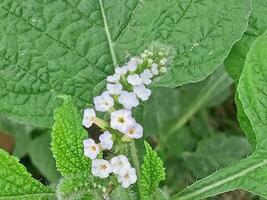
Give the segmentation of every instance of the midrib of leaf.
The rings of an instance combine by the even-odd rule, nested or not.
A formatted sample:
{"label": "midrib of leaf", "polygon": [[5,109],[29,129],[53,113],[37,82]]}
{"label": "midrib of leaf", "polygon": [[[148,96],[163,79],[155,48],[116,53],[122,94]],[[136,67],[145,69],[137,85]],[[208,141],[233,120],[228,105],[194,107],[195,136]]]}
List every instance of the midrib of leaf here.
{"label": "midrib of leaf", "polygon": [[187,112],[183,114],[183,116],[178,119],[177,123],[173,126],[165,137],[166,141],[167,141],[170,136],[176,132],[185,125],[192,116],[200,109],[203,104],[215,90],[219,84],[221,84],[228,75],[225,72],[216,82],[216,83],[211,86],[205,93],[200,92],[195,101],[194,102],[187,111]]}
{"label": "midrib of leaf", "polygon": [[235,174],[227,174],[227,177],[223,178],[215,183],[211,184],[200,189],[194,191],[190,193],[180,196],[179,195],[179,194],[173,197],[172,200],[184,200],[195,199],[193,198],[204,193],[211,190],[235,180],[248,174],[258,169],[267,165],[267,159],[265,159],[247,168],[242,170],[239,172]]}
{"label": "midrib of leaf", "polygon": [[107,22],[107,20],[103,4],[102,0],[99,0],[100,7],[103,20],[104,24],[105,31],[109,46],[111,55],[112,57],[112,59],[114,67],[117,67],[118,66],[117,59],[114,47],[113,41],[112,41],[109,29]]}
{"label": "midrib of leaf", "polygon": [[38,197],[42,197],[55,198],[55,194],[53,193],[37,193],[33,194],[24,194],[20,195],[4,196],[0,197],[0,200],[7,200],[12,199],[23,198]]}

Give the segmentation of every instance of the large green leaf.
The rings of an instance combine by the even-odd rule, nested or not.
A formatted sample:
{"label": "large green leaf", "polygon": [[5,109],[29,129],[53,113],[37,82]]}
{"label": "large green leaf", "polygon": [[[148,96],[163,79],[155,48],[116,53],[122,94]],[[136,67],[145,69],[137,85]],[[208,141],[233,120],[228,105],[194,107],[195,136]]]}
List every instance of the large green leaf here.
{"label": "large green leaf", "polygon": [[1,165],[0,172],[0,200],[9,200],[13,199],[20,200],[47,200],[51,199],[51,200],[55,199],[54,193],[52,192],[50,188],[46,187],[36,180],[35,181],[27,171],[24,166],[19,163],[17,158],[8,155],[8,153],[0,149],[0,167]]}
{"label": "large green leaf", "polygon": [[52,141],[51,145],[53,154],[56,160],[56,164],[58,169],[64,177],[65,176],[81,173],[89,172],[89,168],[90,164],[89,159],[86,158],[83,153],[83,145],[82,141],[88,137],[86,130],[82,126],[81,117],[77,110],[74,106],[72,100],[68,97],[64,97],[65,99],[63,105],[56,109],[55,114],[55,122],[53,126],[52,137]]}
{"label": "large green leaf", "polygon": [[28,153],[33,163],[38,169],[49,181],[54,183],[59,181],[60,175],[56,168],[56,163],[51,151],[50,148],[51,139],[50,132],[47,131],[40,136],[32,140],[32,141],[29,146]]}
{"label": "large green leaf", "polygon": [[79,109],[91,103],[93,94],[97,93],[103,86],[103,81],[113,70],[114,65],[123,64],[127,55],[141,52],[149,44],[154,41],[158,41],[176,49],[171,70],[157,84],[174,87],[180,85],[201,80],[213,72],[225,59],[234,43],[240,39],[247,26],[248,17],[250,13],[250,0],[207,0],[203,1],[195,0],[170,1],[154,0],[130,0],[126,1],[118,0],[109,1],[105,0],[60,0],[56,1],[28,0],[19,1],[9,0],[0,0],[0,89],[0,111],[6,115],[24,122],[46,127],[51,127],[53,122],[53,110],[62,102],[56,96],[64,94],[70,95],[75,99]]}
{"label": "large green leaf", "polygon": [[236,91],[235,102],[237,109],[237,115],[240,126],[243,130],[246,136],[246,137],[250,143],[253,149],[255,150],[257,143],[256,139],[256,135],[254,131],[250,121],[247,116],[242,105],[241,101],[240,101],[238,93]]}
{"label": "large green leaf", "polygon": [[192,185],[173,198],[179,200],[195,200],[204,198],[235,189],[243,189],[259,195],[267,199],[267,192],[266,188],[267,182],[267,145],[266,141],[267,119],[266,111],[267,105],[267,93],[266,89],[267,79],[267,32],[260,37],[256,41],[252,46],[247,56],[244,69],[241,76],[238,87],[238,93],[245,112],[256,134],[257,146],[253,155],[244,160],[240,161],[201,180]]}
{"label": "large green leaf", "polygon": [[[247,30],[240,41],[236,43],[232,49],[230,54],[226,60],[225,65],[228,72],[235,81],[238,82],[244,66],[246,56],[252,44],[267,28],[267,23],[266,19],[267,15],[267,2],[264,0],[252,0],[252,13],[249,20],[249,24]],[[256,146],[256,137],[249,120],[245,114],[241,103],[239,99],[238,94],[236,94],[235,102],[236,102],[238,113],[238,117],[241,127],[243,127],[245,133],[253,148],[257,147]]]}
{"label": "large green leaf", "polygon": [[252,3],[252,13],[249,19],[249,23],[247,31],[245,33],[240,41],[236,43],[232,49],[230,54],[227,58],[225,62],[225,65],[227,70],[233,79],[238,82],[239,79],[245,62],[246,56],[253,42],[262,34],[267,30],[267,22],[266,18],[267,14],[267,4],[266,0],[253,0]]}

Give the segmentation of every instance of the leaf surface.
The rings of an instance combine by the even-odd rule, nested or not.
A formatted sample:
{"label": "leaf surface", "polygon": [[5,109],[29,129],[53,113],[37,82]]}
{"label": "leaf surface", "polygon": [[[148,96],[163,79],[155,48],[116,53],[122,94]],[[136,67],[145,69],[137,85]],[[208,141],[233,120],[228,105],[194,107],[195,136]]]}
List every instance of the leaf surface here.
{"label": "leaf surface", "polygon": [[153,151],[153,150],[147,142],[145,142],[145,146],[146,152],[143,163],[141,167],[141,176],[140,180],[141,184],[141,190],[140,192],[143,199],[149,199],[152,194],[156,191],[161,181],[165,180],[165,170],[163,166],[163,162],[162,161],[155,151]]}
{"label": "leaf surface", "polygon": [[246,57],[253,42],[267,30],[267,23],[266,19],[267,13],[267,2],[264,0],[253,0],[252,3],[252,13],[249,19],[248,29],[247,30],[244,34],[241,40],[236,43],[233,47],[230,54],[229,55],[225,61],[225,65],[228,72],[235,81],[238,82],[244,66]]}
{"label": "leaf surface", "polygon": [[[62,200],[73,199],[80,199],[84,198],[84,196],[94,190],[92,186],[93,182],[93,178],[92,177],[88,177],[88,174],[86,173],[81,173],[79,174],[73,175],[65,177],[61,179],[59,184],[57,188],[56,194],[58,199]],[[88,198],[91,199],[95,199],[93,198]]]}
{"label": "leaf surface", "polygon": [[266,184],[267,184],[267,148],[266,139],[267,117],[266,113],[267,103],[267,93],[266,89],[267,79],[267,32],[266,32],[254,42],[247,56],[245,64],[238,86],[238,93],[245,113],[250,121],[254,131],[256,132],[257,145],[256,149],[252,156],[251,156],[217,172],[197,182],[187,188],[179,194],[173,197],[173,199],[182,200],[191,200],[201,199],[225,192],[237,189],[243,189],[256,194],[265,198],[267,198]]}
{"label": "leaf surface", "polygon": [[89,159],[84,156],[83,149],[83,140],[87,138],[88,134],[82,125],[82,121],[80,115],[74,105],[70,97],[64,97],[65,99],[63,105],[56,109],[55,114],[55,122],[53,126],[52,135],[52,139],[51,148],[54,156],[56,160],[56,164],[58,169],[64,177],[65,176],[80,173],[84,173],[89,171],[90,165]]}
{"label": "leaf surface", "polygon": [[0,199],[3,200],[47,200],[51,200],[55,199],[53,191],[52,192],[50,188],[46,187],[36,180],[32,178],[30,174],[29,174],[24,166],[19,163],[17,158],[8,155],[8,153],[0,149],[0,167],[1,165],[0,172]]}
{"label": "leaf surface", "polygon": [[114,66],[125,63],[126,56],[130,54],[135,55],[145,49],[151,42],[158,41],[174,49],[174,57],[171,70],[156,84],[173,87],[202,80],[214,71],[225,59],[234,43],[240,39],[247,26],[248,17],[250,13],[250,0],[227,0],[221,1],[207,0],[203,1],[193,0],[172,0],[165,2],[161,0],[131,0],[127,1],[119,0],[110,1],[104,0],[86,0],[82,1],[74,0],[45,1],[35,0],[16,1],[12,0],[0,0],[0,47],[0,112],[7,116],[14,118],[23,122],[50,128],[53,123],[53,110],[61,104],[61,99],[56,97],[64,94],[72,96],[78,108],[83,108],[87,105],[92,103],[92,97],[103,88],[104,80],[113,70]]}

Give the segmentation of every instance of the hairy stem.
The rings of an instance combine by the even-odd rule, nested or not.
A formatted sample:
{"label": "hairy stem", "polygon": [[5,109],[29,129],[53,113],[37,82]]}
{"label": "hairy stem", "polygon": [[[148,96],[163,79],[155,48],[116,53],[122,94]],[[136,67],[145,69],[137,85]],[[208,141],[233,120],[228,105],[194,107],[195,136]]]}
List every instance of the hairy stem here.
{"label": "hairy stem", "polygon": [[135,141],[134,140],[129,143],[131,156],[132,157],[134,166],[136,170],[138,179],[137,180],[139,194],[140,200],[142,200],[143,199],[141,193],[141,184],[140,180],[141,176],[140,165],[138,157],[137,150],[135,145]]}

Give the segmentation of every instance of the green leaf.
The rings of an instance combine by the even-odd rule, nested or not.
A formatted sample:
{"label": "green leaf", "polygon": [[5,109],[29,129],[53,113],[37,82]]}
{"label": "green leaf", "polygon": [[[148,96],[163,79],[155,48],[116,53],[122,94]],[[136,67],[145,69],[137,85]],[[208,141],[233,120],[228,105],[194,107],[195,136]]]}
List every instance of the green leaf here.
{"label": "green leaf", "polygon": [[150,1],[131,0],[127,1],[118,0],[112,1],[105,0],[63,1],[47,1],[25,0],[21,1],[7,0],[0,0],[0,14],[0,39],[0,112],[25,123],[30,123],[38,126],[51,127],[53,122],[53,110],[63,102],[56,97],[64,94],[72,96],[79,109],[83,108],[92,102],[92,97],[103,88],[104,79],[112,72],[117,63],[124,64],[126,56],[130,54],[134,55],[144,50],[151,42],[158,41],[175,49],[172,69],[156,84],[173,87],[202,80],[218,68],[229,53],[234,43],[240,39],[246,28],[250,9],[250,0],[229,0],[219,1],[209,0],[201,1],[185,0],[181,1],[173,0],[164,2],[160,0]]}
{"label": "green leaf", "polygon": [[111,193],[110,198],[112,200],[135,200],[137,199],[135,194],[130,191],[125,189],[120,186],[119,186]]}
{"label": "green leaf", "polygon": [[252,3],[252,13],[249,19],[249,23],[247,31],[245,33],[240,41],[236,43],[232,49],[230,54],[225,61],[225,65],[227,70],[233,79],[234,79],[237,83],[239,79],[243,69],[245,62],[246,56],[251,46],[256,39],[267,30],[267,23],[266,19],[267,13],[267,4],[266,0],[253,0]]}
{"label": "green leaf", "polygon": [[153,194],[159,186],[159,183],[164,180],[165,180],[165,169],[164,169],[162,160],[158,157],[157,153],[153,150],[147,142],[145,142],[145,146],[146,152],[143,163],[141,167],[141,179],[140,177],[141,188],[140,195],[145,199],[149,199],[152,194],[153,196]]}
{"label": "green leaf", "polygon": [[254,151],[256,148],[257,143],[256,139],[256,135],[251,124],[251,123],[246,114],[238,96],[238,94],[237,92],[235,98],[235,102],[237,109],[237,115],[239,123],[244,132],[246,136],[246,137],[251,145]]}
{"label": "green leaf", "polygon": [[267,192],[266,188],[267,182],[267,146],[266,141],[267,117],[266,113],[267,103],[267,93],[266,89],[267,79],[267,32],[266,32],[254,42],[247,56],[245,64],[238,86],[238,90],[239,98],[246,114],[256,134],[257,146],[253,155],[213,174],[195,183],[177,195],[173,197],[173,199],[180,200],[194,200],[206,198],[226,191],[230,191],[236,189],[243,189],[256,194],[265,198],[267,198]]}
{"label": "green leaf", "polygon": [[51,139],[50,132],[47,131],[40,136],[32,140],[32,141],[29,147],[28,153],[30,157],[32,162],[45,177],[51,182],[56,182],[60,179],[60,175],[56,168],[56,163],[51,151],[50,148]]}
{"label": "green leaf", "polygon": [[195,152],[183,152],[182,156],[186,163],[188,168],[193,172],[194,176],[198,178],[202,178],[209,175],[217,170],[227,166],[249,155],[251,149],[249,144],[245,138],[233,136],[227,137],[223,134],[217,133],[210,137],[202,140],[198,143],[197,148]]}
{"label": "green leaf", "polygon": [[30,174],[29,174],[24,166],[19,163],[17,158],[8,155],[8,153],[0,149],[0,167],[1,165],[0,172],[0,199],[3,200],[15,199],[18,200],[44,200],[55,199],[54,194],[50,188],[46,187],[36,180],[32,178]]}
{"label": "green leaf", "polygon": [[83,140],[87,138],[88,134],[82,125],[81,115],[77,111],[72,101],[69,97],[65,97],[63,105],[56,109],[55,114],[55,122],[53,126],[52,137],[52,141],[51,145],[53,154],[56,160],[56,164],[58,169],[61,173],[64,176],[72,174],[83,173],[89,171],[90,166],[89,159],[86,158],[83,153]]}
{"label": "green leaf", "polygon": [[28,147],[31,141],[31,132],[35,129],[32,127],[27,125],[23,125],[19,123],[12,120],[6,118],[2,116],[0,116],[0,131],[5,133],[13,137],[15,141],[15,145],[13,151],[13,155],[18,157],[20,158],[26,155],[27,151],[28,151],[27,147]]}
{"label": "green leaf", "polygon": [[79,199],[83,198],[86,194],[93,190],[93,179],[92,177],[88,177],[88,174],[86,173],[82,173],[74,175],[73,175],[62,178],[57,188],[57,190],[56,194],[58,199],[61,200],[75,199]]}
{"label": "green leaf", "polygon": [[[252,0],[252,7],[253,7],[251,16],[250,16],[248,29],[245,33],[240,41],[236,43],[231,51],[230,55],[228,57],[225,62],[226,69],[233,79],[238,83],[241,74],[244,66],[246,57],[249,50],[254,41],[267,29],[267,23],[266,19],[267,13],[267,2],[264,0]],[[235,102],[236,102],[238,113],[238,117],[240,124],[244,131],[254,150],[256,146],[256,137],[252,127],[251,126],[250,122],[244,112],[242,105],[239,101],[238,94],[236,94]]]}

